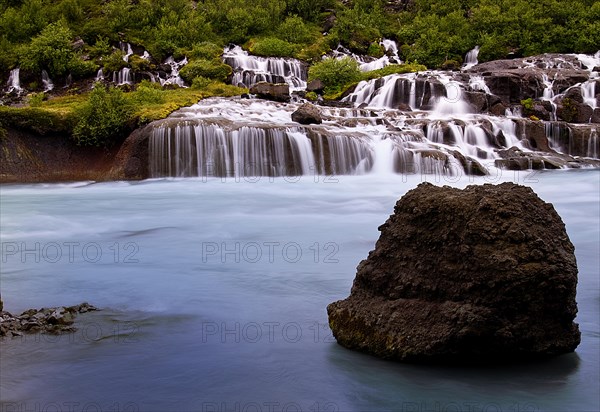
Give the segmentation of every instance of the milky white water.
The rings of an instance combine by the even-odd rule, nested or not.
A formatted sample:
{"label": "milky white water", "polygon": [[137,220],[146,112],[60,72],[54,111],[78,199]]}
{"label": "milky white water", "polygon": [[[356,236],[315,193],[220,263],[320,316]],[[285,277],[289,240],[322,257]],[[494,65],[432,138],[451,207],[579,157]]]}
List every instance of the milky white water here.
{"label": "milky white water", "polygon": [[[1,290],[6,310],[17,313],[31,307],[70,305],[87,301],[105,310],[78,317],[79,332],[59,337],[31,335],[2,341],[0,348],[0,410],[151,411],[453,411],[590,411],[600,409],[598,394],[600,351],[599,309],[600,175],[596,169],[548,172],[508,172],[484,178],[431,175],[298,176],[283,178],[258,177],[163,180],[93,184],[9,185],[1,186],[1,239],[2,243]],[[578,302],[582,342],[575,353],[531,365],[476,368],[420,366],[388,362],[343,348],[335,343],[327,326],[326,304],[348,296],[357,264],[366,257],[378,238],[377,228],[391,213],[398,198],[423,180],[455,186],[512,181],[532,186],[542,199],[554,203],[575,246],[579,269]]]}

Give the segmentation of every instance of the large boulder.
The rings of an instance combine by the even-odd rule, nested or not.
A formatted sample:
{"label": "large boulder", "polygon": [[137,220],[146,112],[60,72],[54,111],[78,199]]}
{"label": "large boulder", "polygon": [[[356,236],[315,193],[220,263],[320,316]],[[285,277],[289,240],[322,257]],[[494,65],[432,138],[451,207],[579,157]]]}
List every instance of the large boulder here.
{"label": "large boulder", "polygon": [[322,124],[322,118],[319,109],[315,106],[309,103],[305,103],[292,113],[291,117],[292,121],[305,125],[314,124]]}
{"label": "large boulder", "polygon": [[260,98],[281,102],[290,102],[290,96],[289,85],[285,83],[280,83],[276,84],[265,82],[259,82],[250,88],[250,93],[255,95]]}
{"label": "large boulder", "polygon": [[470,186],[463,190],[423,183],[409,192],[397,202],[393,215],[379,228],[381,235],[374,250],[359,264],[350,297],[328,305],[329,323],[335,337],[340,345],[390,359],[420,362],[493,362],[550,356],[574,351],[581,339],[578,325],[573,322],[577,312],[576,295],[577,269],[574,251],[562,221],[553,206],[541,200],[530,188],[512,184]]}

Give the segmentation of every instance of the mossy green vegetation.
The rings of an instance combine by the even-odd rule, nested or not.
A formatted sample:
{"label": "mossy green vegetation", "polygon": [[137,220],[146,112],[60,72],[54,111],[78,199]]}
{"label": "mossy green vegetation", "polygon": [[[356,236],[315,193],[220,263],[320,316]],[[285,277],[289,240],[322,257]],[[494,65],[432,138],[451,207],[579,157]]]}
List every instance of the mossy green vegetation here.
{"label": "mossy green vegetation", "polygon": [[[416,61],[431,68],[438,68],[448,61],[461,63],[465,53],[476,45],[480,46],[480,62],[510,55],[529,55],[547,52],[595,53],[600,43],[600,3],[595,0],[549,0],[542,2],[519,0],[416,0],[406,3],[394,3],[382,0],[354,0],[350,2],[335,0],[210,0],[199,2],[188,0],[108,0],[100,2],[91,0],[24,0],[2,2],[0,6],[0,72],[5,73],[15,67],[47,70],[51,76],[60,76],[68,72],[86,75],[99,63],[111,65],[111,70],[120,64],[111,47],[118,41],[127,41],[143,47],[159,62],[170,55],[210,60],[228,43],[246,44],[257,54],[275,56],[293,56],[315,62],[326,51],[340,43],[356,53],[380,57],[384,51],[378,42],[385,37],[397,40],[404,61]],[[86,43],[82,50],[74,50],[70,45],[78,37]]]}

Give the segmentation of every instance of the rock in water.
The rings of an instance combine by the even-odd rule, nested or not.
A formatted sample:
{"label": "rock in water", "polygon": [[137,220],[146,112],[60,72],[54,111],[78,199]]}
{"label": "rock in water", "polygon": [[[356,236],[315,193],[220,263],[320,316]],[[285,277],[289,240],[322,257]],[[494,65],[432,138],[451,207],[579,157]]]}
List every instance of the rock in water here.
{"label": "rock in water", "polygon": [[309,103],[305,103],[292,113],[291,117],[292,121],[305,125],[314,124],[322,124],[322,118],[319,109],[313,105]]}
{"label": "rock in water", "polygon": [[508,183],[497,185],[470,186],[463,190],[423,183],[409,192],[396,203],[394,214],[378,229],[382,232],[375,248],[359,266],[350,297],[328,305],[329,323],[338,344],[385,358],[415,362],[493,362],[550,356],[574,351],[581,339],[578,325],[573,322],[577,312],[576,297],[577,270],[574,248],[566,232],[564,224],[552,205],[544,202],[530,188]]}

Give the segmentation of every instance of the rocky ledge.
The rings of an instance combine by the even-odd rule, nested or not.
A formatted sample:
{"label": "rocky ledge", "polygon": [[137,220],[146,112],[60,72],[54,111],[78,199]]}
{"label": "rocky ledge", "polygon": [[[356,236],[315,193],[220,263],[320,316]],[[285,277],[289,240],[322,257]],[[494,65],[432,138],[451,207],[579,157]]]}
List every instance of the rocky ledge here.
{"label": "rocky ledge", "polygon": [[95,307],[85,302],[78,305],[67,307],[58,307],[26,310],[20,315],[16,316],[6,311],[1,311],[0,305],[0,337],[9,337],[20,336],[26,333],[50,333],[54,334],[74,332],[77,329],[73,326],[76,315],[79,314],[99,310]]}
{"label": "rocky ledge", "polygon": [[396,202],[394,214],[379,228],[381,235],[374,250],[359,264],[350,297],[328,305],[329,323],[337,342],[345,347],[400,361],[453,363],[500,362],[551,356],[574,351],[581,339],[578,325],[573,322],[577,312],[576,296],[577,270],[574,250],[561,219],[551,204],[545,203],[529,188],[513,184],[470,186],[463,190],[423,183]]}

